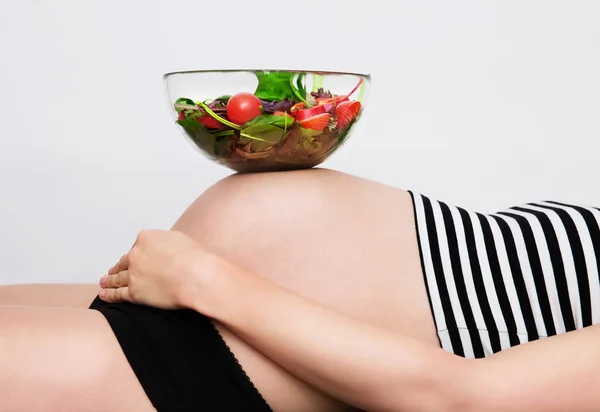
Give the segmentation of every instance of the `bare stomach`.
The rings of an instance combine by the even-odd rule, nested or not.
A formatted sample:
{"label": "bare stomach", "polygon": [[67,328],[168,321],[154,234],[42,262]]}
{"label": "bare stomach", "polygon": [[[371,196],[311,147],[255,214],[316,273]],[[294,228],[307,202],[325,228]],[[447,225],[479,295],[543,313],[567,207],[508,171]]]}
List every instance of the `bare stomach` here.
{"label": "bare stomach", "polygon": [[[217,186],[218,194],[209,192],[199,198],[183,215],[173,228],[189,234],[231,260],[292,291],[384,328],[417,338],[425,344],[438,345],[423,279],[417,244],[411,199],[407,192],[337,173],[319,172],[319,187],[330,187],[335,189],[315,194],[309,189],[303,190],[302,185],[314,185],[310,178],[294,182],[294,192],[303,194],[301,200],[283,186],[276,185],[280,175],[237,177],[227,187]],[[221,325],[216,325],[252,381],[275,411],[338,411],[351,409],[295,378],[248,345]],[[261,178],[269,179],[270,190],[264,194],[265,183]],[[267,210],[258,220],[255,214]],[[245,205],[241,211],[236,210],[238,205]]]}

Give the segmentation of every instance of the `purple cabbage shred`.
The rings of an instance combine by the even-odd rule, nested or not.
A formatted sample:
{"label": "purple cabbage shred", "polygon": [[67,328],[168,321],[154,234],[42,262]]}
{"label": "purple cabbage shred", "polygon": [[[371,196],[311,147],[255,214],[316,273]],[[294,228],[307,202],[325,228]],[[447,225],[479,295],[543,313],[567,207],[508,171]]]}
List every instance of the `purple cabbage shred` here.
{"label": "purple cabbage shred", "polygon": [[269,101],[261,100],[262,106],[265,113],[271,114],[277,111],[287,112],[293,106],[297,103],[293,100],[286,98],[284,100],[278,101],[272,101],[274,102]]}
{"label": "purple cabbage shred", "polygon": [[315,98],[331,98],[332,96],[332,95],[329,91],[322,89],[324,88],[320,88],[315,92],[311,92],[311,95]]}

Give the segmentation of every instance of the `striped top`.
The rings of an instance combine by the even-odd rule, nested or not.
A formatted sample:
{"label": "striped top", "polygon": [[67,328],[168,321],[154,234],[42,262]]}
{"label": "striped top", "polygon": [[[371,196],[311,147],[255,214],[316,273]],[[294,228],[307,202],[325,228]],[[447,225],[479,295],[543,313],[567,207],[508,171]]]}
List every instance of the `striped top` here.
{"label": "striped top", "polygon": [[483,214],[452,206],[412,192],[422,265],[430,302],[441,346],[448,351],[467,358],[482,358],[510,347],[600,323],[600,209],[548,201],[517,206],[492,214]]}

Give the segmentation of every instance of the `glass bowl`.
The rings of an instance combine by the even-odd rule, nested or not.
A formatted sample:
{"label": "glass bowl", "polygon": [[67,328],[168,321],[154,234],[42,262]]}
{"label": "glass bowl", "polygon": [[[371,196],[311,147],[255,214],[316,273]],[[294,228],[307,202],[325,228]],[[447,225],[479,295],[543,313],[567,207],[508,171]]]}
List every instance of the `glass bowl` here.
{"label": "glass bowl", "polygon": [[291,70],[202,70],[167,73],[163,76],[170,111],[177,126],[202,154],[220,164],[240,173],[276,171],[311,168],[320,164],[341,147],[362,115],[370,82],[370,75],[352,73]]}

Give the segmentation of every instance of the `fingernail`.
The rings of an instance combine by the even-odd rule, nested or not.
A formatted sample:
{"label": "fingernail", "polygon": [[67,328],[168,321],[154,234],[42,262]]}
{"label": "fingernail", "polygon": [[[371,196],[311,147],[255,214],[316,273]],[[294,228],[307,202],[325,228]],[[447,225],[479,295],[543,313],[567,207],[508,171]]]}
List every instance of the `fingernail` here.
{"label": "fingernail", "polygon": [[102,300],[102,298],[105,298],[106,294],[106,290],[104,289],[103,289],[99,292],[99,296]]}
{"label": "fingernail", "polygon": [[100,279],[100,285],[103,286],[106,284],[108,277],[109,276],[102,276]]}

